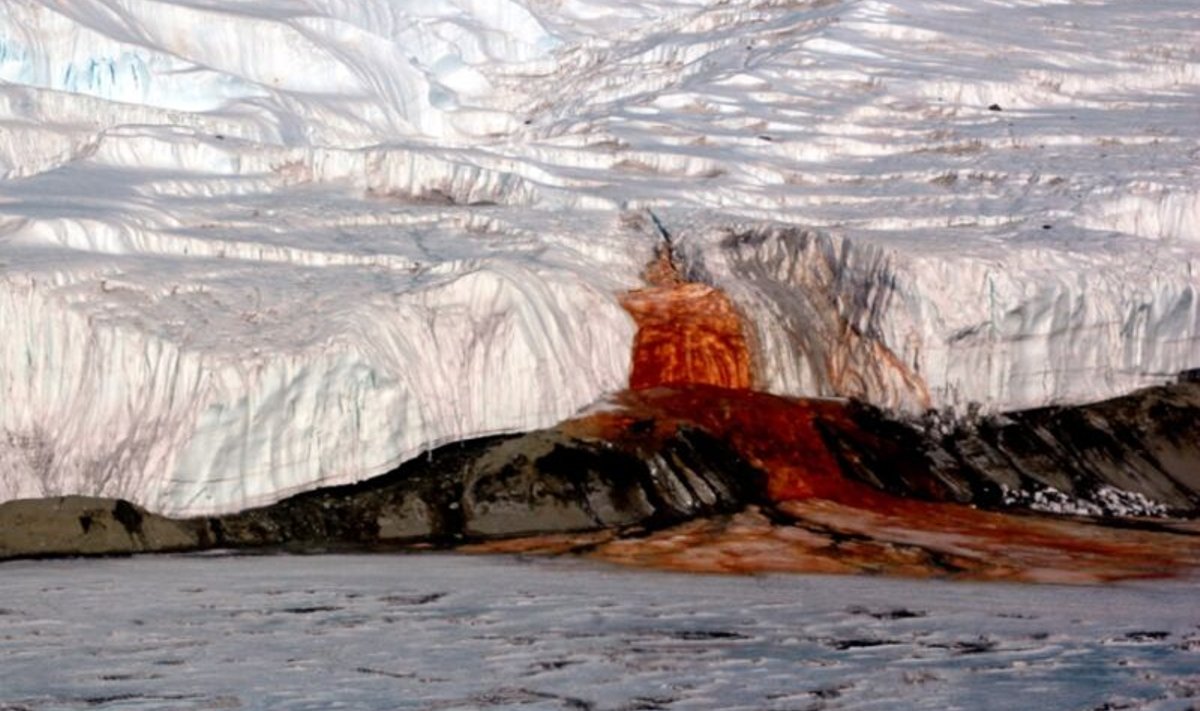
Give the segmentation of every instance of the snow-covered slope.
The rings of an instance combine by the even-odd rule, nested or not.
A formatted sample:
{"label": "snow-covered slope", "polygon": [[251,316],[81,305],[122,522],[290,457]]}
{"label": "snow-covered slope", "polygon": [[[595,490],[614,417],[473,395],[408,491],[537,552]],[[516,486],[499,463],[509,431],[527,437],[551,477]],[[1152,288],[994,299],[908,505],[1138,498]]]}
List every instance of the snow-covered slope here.
{"label": "snow-covered slope", "polygon": [[634,326],[617,299],[635,285],[658,237],[641,215],[650,209],[675,237],[693,275],[724,287],[752,324],[759,384],[779,393],[853,395],[907,408],[980,402],[993,409],[1105,397],[1200,364],[1200,49],[1200,11],[1191,0],[1108,3],[704,0],[12,0],[0,10],[0,500],[65,492],[126,496],[166,514],[221,512],[270,501],[299,489],[369,477],[442,441],[548,425],[625,384]]}

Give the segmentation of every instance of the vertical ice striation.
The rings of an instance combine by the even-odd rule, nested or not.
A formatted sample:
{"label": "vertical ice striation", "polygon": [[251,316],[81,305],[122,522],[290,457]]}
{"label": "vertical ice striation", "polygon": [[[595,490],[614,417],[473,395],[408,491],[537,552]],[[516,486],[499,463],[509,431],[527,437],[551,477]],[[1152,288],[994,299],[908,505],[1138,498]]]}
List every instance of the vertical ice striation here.
{"label": "vertical ice striation", "polygon": [[[0,390],[6,394],[0,414],[0,486],[8,498],[80,492],[134,498],[161,512],[193,513],[245,508],[315,485],[344,482],[387,469],[439,443],[489,433],[530,429],[556,422],[626,381],[632,328],[618,303],[608,293],[578,286],[570,271],[495,260],[433,277],[397,277],[379,269],[335,268],[294,285],[294,302],[270,295],[271,281],[287,277],[263,265],[260,283],[250,290],[202,284],[189,293],[165,282],[161,293],[146,292],[112,272],[62,278],[62,284],[6,278],[0,291],[0,313],[8,335],[1,346]],[[135,323],[151,312],[161,319],[157,334]],[[99,310],[87,303],[92,290],[113,295]],[[358,287],[337,289],[339,279],[368,282]]]}
{"label": "vertical ice striation", "polygon": [[1088,270],[1080,270],[1071,257],[1043,244],[1007,245],[991,254],[964,254],[953,245],[926,244],[908,249],[768,223],[709,228],[682,237],[695,269],[726,291],[753,318],[763,384],[771,391],[790,394],[854,397],[915,411],[933,406],[962,408],[977,403],[992,411],[1085,401],[1169,380],[1200,358],[1200,310],[1196,264],[1190,259],[1171,261],[1130,248],[1121,259],[1096,259]]}

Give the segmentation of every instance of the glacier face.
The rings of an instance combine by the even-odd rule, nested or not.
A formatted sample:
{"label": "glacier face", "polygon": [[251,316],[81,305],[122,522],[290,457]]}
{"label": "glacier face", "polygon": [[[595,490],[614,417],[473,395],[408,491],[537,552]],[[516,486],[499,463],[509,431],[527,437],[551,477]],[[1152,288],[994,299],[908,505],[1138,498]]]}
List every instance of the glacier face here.
{"label": "glacier face", "polygon": [[759,386],[782,394],[854,396],[909,409],[982,403],[989,410],[1098,399],[1199,367],[1200,143],[1200,12],[1190,0],[1102,3],[864,0],[806,2],[667,0],[267,0],[23,0],[4,4],[0,32],[0,499],[68,493],[122,496],[169,515],[223,512],[272,501],[300,489],[370,477],[443,441],[549,425],[626,384],[634,325],[619,303],[651,256],[657,237],[637,215],[650,209],[675,238],[691,275],[723,288],[751,323]]}
{"label": "glacier face", "polygon": [[720,286],[751,315],[764,389],[792,394],[855,397],[908,410],[979,405],[988,411],[1085,402],[1169,380],[1200,358],[1200,283],[1194,258],[1168,259],[1136,238],[1113,235],[1087,259],[1050,242],[1014,240],[964,254],[962,244],[923,244],[918,255],[894,239],[855,240],[782,225],[703,226],[681,238],[707,280]]}

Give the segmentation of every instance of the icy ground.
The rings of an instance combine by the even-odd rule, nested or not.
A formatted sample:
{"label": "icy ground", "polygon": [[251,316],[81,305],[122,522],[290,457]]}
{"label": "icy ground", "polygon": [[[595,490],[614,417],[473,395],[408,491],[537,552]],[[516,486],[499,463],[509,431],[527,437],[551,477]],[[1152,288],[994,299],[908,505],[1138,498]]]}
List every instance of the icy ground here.
{"label": "icy ground", "polygon": [[570,559],[477,558],[433,554],[404,556],[273,557],[146,557],[138,559],[7,563],[0,567],[3,595],[0,613],[0,708],[13,709],[494,709],[1095,709],[1195,709],[1200,700],[1200,619],[1196,580],[1087,587],[980,585],[869,578],[786,576],[706,578],[613,569]]}
{"label": "icy ground", "polygon": [[550,425],[627,383],[633,323],[619,305],[659,239],[644,214],[650,208],[676,238],[693,276],[723,287],[754,328],[759,386],[786,394],[855,396],[910,409],[981,402],[988,410],[1099,399],[1200,366],[1200,313],[1196,269],[1200,238],[1200,9],[1193,0],[1091,2],[667,0],[21,0],[0,5],[0,499],[74,493],[127,497],[165,514],[217,513],[267,503],[298,490],[374,476],[442,441]]}

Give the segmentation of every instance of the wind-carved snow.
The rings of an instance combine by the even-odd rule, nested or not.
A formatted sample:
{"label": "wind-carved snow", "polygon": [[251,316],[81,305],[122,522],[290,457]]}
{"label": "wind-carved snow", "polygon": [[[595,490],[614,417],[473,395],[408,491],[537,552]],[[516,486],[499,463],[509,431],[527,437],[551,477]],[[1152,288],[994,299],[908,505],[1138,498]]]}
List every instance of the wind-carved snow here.
{"label": "wind-carved snow", "polygon": [[[441,3],[347,3],[334,0],[299,3],[275,2],[252,8],[238,2],[184,3],[151,1],[82,0],[70,3],[34,2],[11,7],[0,38],[0,78],[11,82],[130,103],[193,112],[232,110],[240,103],[265,108],[263,118],[277,124],[283,142],[328,137],[338,143],[378,134],[407,133],[413,128],[435,134],[462,128],[504,130],[511,118],[472,101],[490,94],[490,83],[476,67],[491,62],[529,61],[542,57],[556,42],[524,7],[510,0],[463,0]],[[457,126],[447,124],[448,110],[464,109],[471,117]]]}
{"label": "wind-carved snow", "polygon": [[230,511],[315,485],[367,478],[442,441],[548,425],[626,384],[634,326],[620,305],[659,239],[626,216],[650,209],[677,240],[687,270],[725,290],[750,322],[761,387],[788,394],[853,396],[909,409],[982,403],[987,410],[1103,398],[1200,366],[1198,163],[1200,92],[1199,11],[1191,0],[1001,6],[974,0],[929,4],[882,0],[832,2],[523,0],[343,1],[30,0],[5,7],[0,34],[0,498],[73,492],[122,496],[170,514]]}

